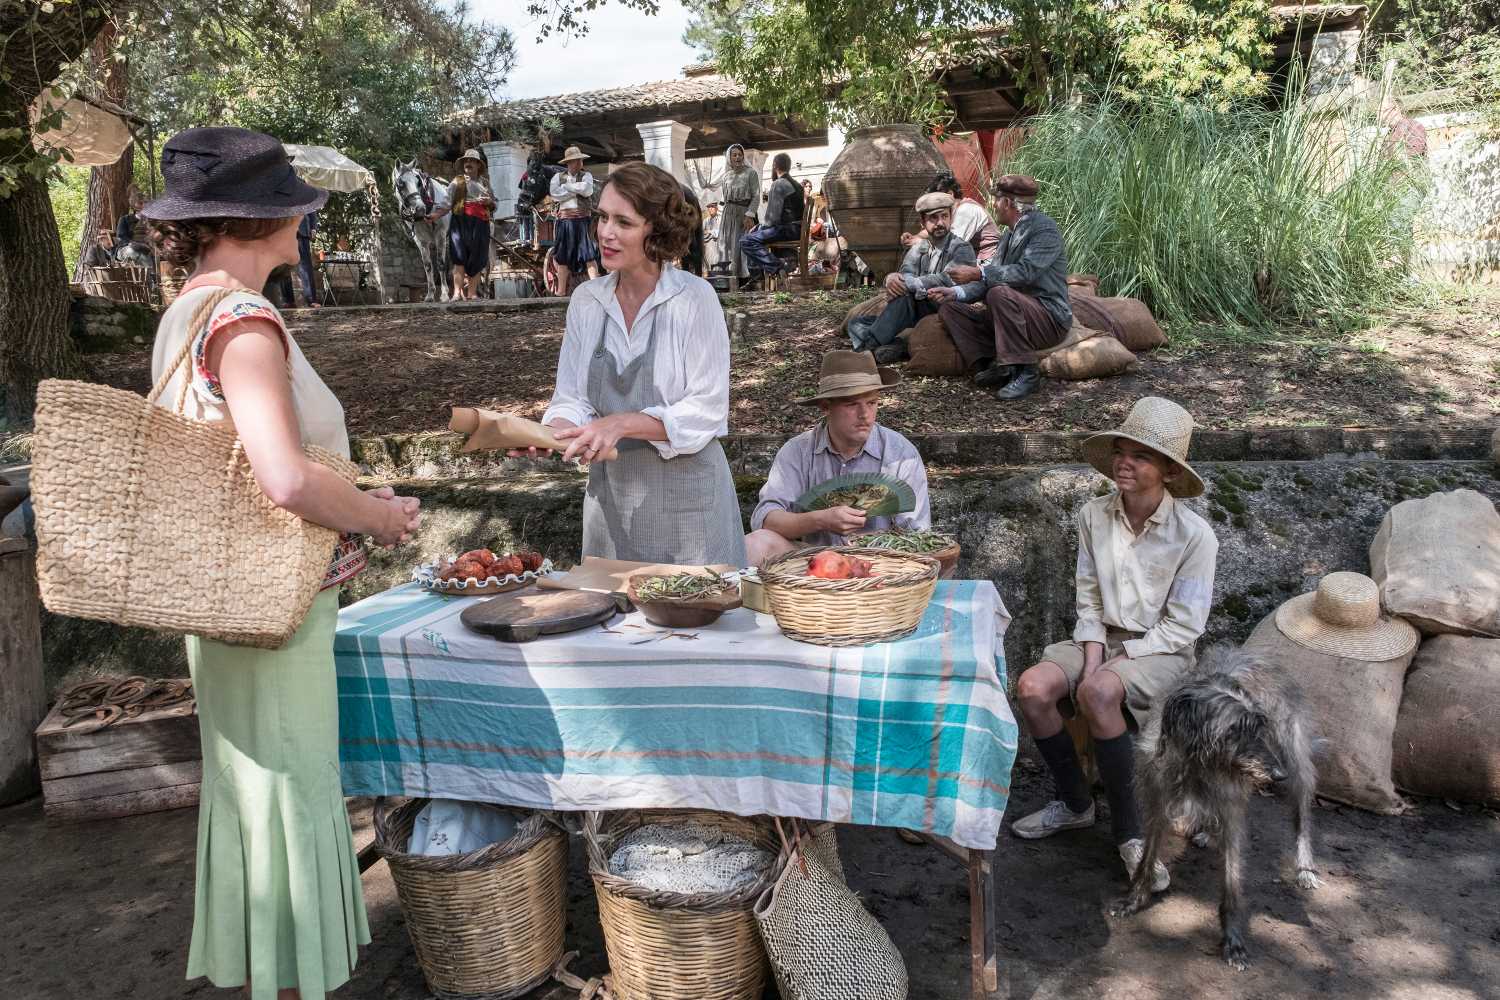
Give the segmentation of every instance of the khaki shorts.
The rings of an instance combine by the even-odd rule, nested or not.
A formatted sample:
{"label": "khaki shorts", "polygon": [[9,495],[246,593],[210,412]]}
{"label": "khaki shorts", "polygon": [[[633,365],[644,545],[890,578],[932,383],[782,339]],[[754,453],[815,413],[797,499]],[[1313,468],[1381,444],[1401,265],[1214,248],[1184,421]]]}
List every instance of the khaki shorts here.
{"label": "khaki shorts", "polygon": [[[1146,719],[1152,708],[1196,661],[1195,648],[1189,647],[1175,653],[1150,655],[1121,661],[1110,668],[1121,680],[1125,691],[1125,717],[1131,729],[1137,729]],[[1077,687],[1082,677],[1085,661],[1084,645],[1072,640],[1047,645],[1039,661],[1049,661],[1061,667],[1069,683],[1069,695],[1058,702],[1058,708],[1065,718],[1073,718],[1077,713]],[[1122,641],[1139,637],[1139,633],[1110,629],[1106,635],[1104,660],[1109,659],[1124,652]]]}

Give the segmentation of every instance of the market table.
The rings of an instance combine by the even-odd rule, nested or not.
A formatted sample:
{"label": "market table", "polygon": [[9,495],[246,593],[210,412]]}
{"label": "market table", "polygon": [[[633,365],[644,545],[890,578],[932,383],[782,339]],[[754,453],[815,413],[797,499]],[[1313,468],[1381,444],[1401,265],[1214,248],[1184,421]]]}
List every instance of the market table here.
{"label": "market table", "polygon": [[336,640],[343,787],[349,796],[416,796],[471,800],[562,811],[644,808],[698,808],[910,829],[934,839],[969,865],[976,997],[996,990],[990,860],[1006,803],[1018,732],[1006,698],[1002,637],[1010,616],[989,581],[941,581],[915,636],[868,647],[828,648],[788,640],[769,616],[741,608],[700,629],[660,630],[635,612],[582,631],[521,644],[503,643],[467,630],[458,617],[474,599],[443,597],[408,583],[343,609]]}

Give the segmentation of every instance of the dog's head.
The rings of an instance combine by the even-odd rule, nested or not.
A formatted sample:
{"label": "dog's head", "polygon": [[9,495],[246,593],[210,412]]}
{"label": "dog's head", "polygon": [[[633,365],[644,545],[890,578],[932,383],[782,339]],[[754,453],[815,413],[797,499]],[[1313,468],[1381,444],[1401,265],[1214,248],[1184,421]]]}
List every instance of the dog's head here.
{"label": "dog's head", "polygon": [[1285,777],[1285,768],[1277,753],[1269,720],[1232,682],[1220,677],[1211,677],[1177,688],[1163,704],[1158,752],[1163,766],[1180,767],[1183,778],[1193,774],[1235,777],[1255,788],[1264,788]]}

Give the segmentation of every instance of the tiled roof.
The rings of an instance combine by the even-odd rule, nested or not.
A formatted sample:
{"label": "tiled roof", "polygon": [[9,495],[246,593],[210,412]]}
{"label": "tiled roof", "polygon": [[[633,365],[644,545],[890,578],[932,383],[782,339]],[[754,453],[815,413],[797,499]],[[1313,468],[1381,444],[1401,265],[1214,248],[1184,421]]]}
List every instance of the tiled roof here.
{"label": "tiled roof", "polygon": [[454,123],[493,122],[508,120],[533,120],[545,115],[570,116],[631,111],[655,107],[744,97],[745,88],[737,82],[721,75],[711,74],[642,84],[634,86],[519,100],[469,109],[456,114]]}
{"label": "tiled roof", "polygon": [[1328,19],[1337,19],[1355,16],[1367,12],[1368,8],[1366,4],[1310,4],[1278,4],[1271,7],[1272,15],[1281,19],[1288,20],[1300,18],[1309,20]]}

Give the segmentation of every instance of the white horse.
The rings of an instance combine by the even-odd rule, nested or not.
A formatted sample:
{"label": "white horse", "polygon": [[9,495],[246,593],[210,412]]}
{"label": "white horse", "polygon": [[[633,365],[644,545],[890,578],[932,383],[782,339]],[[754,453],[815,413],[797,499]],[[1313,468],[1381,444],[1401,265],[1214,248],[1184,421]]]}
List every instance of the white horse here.
{"label": "white horse", "polygon": [[[397,162],[393,171],[392,186],[400,208],[400,216],[408,234],[415,244],[421,257],[427,284],[427,292],[424,301],[448,301],[453,296],[451,271],[448,267],[450,216],[445,210],[449,208],[448,187],[417,167],[414,160],[407,163]],[[427,220],[436,211],[444,212],[435,222]]]}

